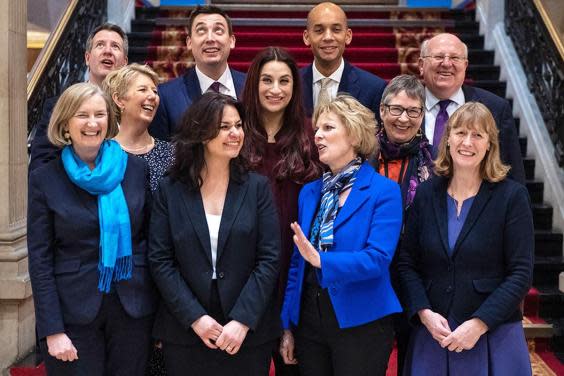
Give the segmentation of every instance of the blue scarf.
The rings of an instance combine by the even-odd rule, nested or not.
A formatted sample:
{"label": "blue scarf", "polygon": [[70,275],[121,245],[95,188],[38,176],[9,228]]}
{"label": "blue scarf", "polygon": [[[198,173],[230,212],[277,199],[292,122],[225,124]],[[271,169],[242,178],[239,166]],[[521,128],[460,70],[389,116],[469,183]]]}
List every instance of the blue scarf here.
{"label": "blue scarf", "polygon": [[347,164],[338,174],[334,175],[329,171],[324,173],[323,178],[322,197],[320,206],[311,231],[310,242],[319,250],[325,251],[331,247],[333,243],[333,226],[339,207],[339,197],[340,193],[350,188],[353,184],[356,178],[356,174],[360,168],[362,160],[359,156]]}
{"label": "blue scarf", "polygon": [[78,157],[71,146],[66,146],[63,150],[61,156],[66,173],[72,182],[90,194],[98,196],[98,211],[100,230],[100,244],[98,268],[100,274],[98,286],[99,291],[106,293],[110,291],[112,281],[131,279],[132,265],[132,247],[130,221],[128,208],[121,185],[127,165],[127,155],[121,148],[118,143],[112,140],[107,140],[102,143],[97,157],[95,161],[95,168],[91,171],[89,166]]}

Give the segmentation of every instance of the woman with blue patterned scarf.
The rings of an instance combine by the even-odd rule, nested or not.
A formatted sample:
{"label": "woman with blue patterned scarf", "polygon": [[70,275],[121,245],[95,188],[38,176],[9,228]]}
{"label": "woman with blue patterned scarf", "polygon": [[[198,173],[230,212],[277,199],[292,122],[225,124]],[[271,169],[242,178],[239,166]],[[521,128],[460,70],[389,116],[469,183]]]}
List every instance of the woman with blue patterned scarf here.
{"label": "woman with blue patterned scarf", "polygon": [[299,197],[299,223],[293,223],[295,248],[291,263],[282,311],[284,333],[280,349],[285,362],[297,362],[302,376],[317,375],[385,375],[393,341],[392,314],[402,310],[392,287],[388,269],[396,248],[402,222],[402,205],[399,185],[379,175],[366,160],[375,154],[377,148],[375,115],[349,95],[339,94],[335,99],[316,108],[313,119],[315,139],[320,161],[327,166],[322,178],[304,186]]}
{"label": "woman with blue patterned scarf", "polygon": [[31,173],[29,183],[28,235],[29,267],[35,306],[38,338],[48,375],[143,375],[151,345],[151,330],[156,304],[156,292],[147,267],[146,245],[147,205],[148,184],[138,184],[147,180],[147,166],[143,160],[128,156],[112,138],[118,133],[117,123],[110,108],[110,100],[100,88],[87,82],[70,86],[60,97],[54,109],[48,129],[49,141],[62,149],[61,156]]}

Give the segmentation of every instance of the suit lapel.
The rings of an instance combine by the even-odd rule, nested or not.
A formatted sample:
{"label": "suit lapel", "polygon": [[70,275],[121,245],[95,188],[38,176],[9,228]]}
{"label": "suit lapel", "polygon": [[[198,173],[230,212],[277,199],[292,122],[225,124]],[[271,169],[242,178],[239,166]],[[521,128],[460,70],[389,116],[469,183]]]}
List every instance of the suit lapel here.
{"label": "suit lapel", "polygon": [[187,100],[186,103],[190,104],[195,102],[200,98],[202,94],[201,89],[195,68],[191,68],[188,73],[184,76],[184,80],[186,89]]}
{"label": "suit lapel", "polygon": [[63,165],[62,158],[59,158],[57,169],[57,173],[61,176],[59,180],[64,182],[68,186],[69,190],[73,192],[77,201],[99,222],[97,199],[97,197],[90,194],[86,191],[82,189],[72,182],[68,176],[65,170]]}
{"label": "suit lapel", "polygon": [[310,185],[306,188],[304,188],[308,190],[304,194],[303,202],[304,202],[303,208],[301,208],[300,219],[300,225],[304,234],[309,240],[312,225],[321,197],[322,180],[320,179]]}
{"label": "suit lapel", "polygon": [[244,88],[245,78],[245,76],[239,72],[234,70],[230,69],[237,98],[241,100],[241,95]]}
{"label": "suit lapel", "polygon": [[212,265],[211,252],[211,247],[208,227],[200,191],[198,190],[188,190],[184,184],[177,186],[181,188],[178,193],[182,198],[184,202],[186,211],[193,227],[201,244],[208,260]]}
{"label": "suit lapel", "polygon": [[358,83],[358,78],[356,72],[352,68],[352,67],[349,63],[345,61],[345,64],[338,90],[338,92],[345,92],[358,99],[360,92],[360,87]]}
{"label": "suit lapel", "polygon": [[218,238],[217,253],[217,260],[219,260],[224,249],[227,238],[231,231],[231,229],[243,202],[245,198],[248,187],[247,181],[239,182],[232,178],[230,178],[222,214]]}
{"label": "suit lapel", "polygon": [[334,231],[358,210],[370,197],[368,189],[375,171],[366,161],[360,168],[357,174],[356,179],[348,196],[343,206],[338,213],[334,223]]}
{"label": "suit lapel", "polygon": [[433,209],[434,209],[436,222],[438,226],[439,234],[443,248],[444,253],[447,258],[449,254],[448,235],[448,216],[446,204],[446,199],[448,179],[441,177],[437,177],[434,184]]}
{"label": "suit lapel", "polygon": [[455,244],[453,251],[452,256],[455,257],[457,252],[465,238],[469,233],[473,227],[489,200],[491,196],[493,187],[491,183],[483,181],[477,194],[473,202],[467,217],[465,221]]}
{"label": "suit lapel", "polygon": [[303,87],[302,91],[303,93],[303,97],[304,107],[306,111],[306,116],[311,117],[313,113],[313,77],[312,64],[303,69],[302,73]]}

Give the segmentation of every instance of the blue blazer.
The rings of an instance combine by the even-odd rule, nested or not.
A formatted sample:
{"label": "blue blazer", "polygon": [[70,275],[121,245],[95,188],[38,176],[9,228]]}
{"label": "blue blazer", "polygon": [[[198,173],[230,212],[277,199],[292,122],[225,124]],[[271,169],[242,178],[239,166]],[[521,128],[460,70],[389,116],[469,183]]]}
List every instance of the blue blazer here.
{"label": "blue blazer", "polygon": [[[357,174],[356,180],[344,205],[338,213],[334,223],[334,238],[333,247],[326,252],[321,253],[321,269],[316,270],[320,285],[328,290],[340,328],[346,328],[358,326],[396,312],[401,312],[401,307],[390,282],[389,267],[397,245],[402,223],[402,202],[399,186],[394,182],[378,174],[369,163],[364,162]],[[284,302],[281,315],[283,328],[287,329],[299,325],[300,306],[306,263],[296,247],[292,256]],[[320,179],[304,186],[299,197],[299,221],[304,233],[308,236],[321,199],[322,180]]]}
{"label": "blue blazer", "polygon": [[[33,171],[29,178],[28,237],[29,267],[36,313],[37,330],[39,338],[65,331],[65,324],[86,325],[94,320],[101,306],[103,294],[98,291],[99,225],[97,198],[72,183],[63,167],[62,160],[58,158]],[[157,294],[149,272],[147,254],[148,192],[146,162],[137,157],[129,156],[122,186],[130,214],[133,258],[132,279],[115,283],[115,290],[125,311],[133,318],[140,318],[154,313],[157,306]]]}
{"label": "blue blazer", "polygon": [[[275,287],[277,283],[280,246],[280,232],[276,210],[268,181],[264,176],[250,173],[242,176],[232,175],[227,190],[218,237],[216,268],[217,285],[224,317],[228,320],[237,320],[250,328],[243,346],[261,344],[279,337],[280,328]],[[201,195],[199,190],[190,189],[183,183],[166,176],[161,182],[154,199],[150,226],[149,259],[154,279],[161,292],[162,302],[155,321],[154,336],[167,342],[190,345],[201,341],[190,325],[201,316],[209,314],[213,271],[210,238]]]}
{"label": "blue blazer", "polygon": [[[200,85],[195,68],[191,68],[182,76],[169,81],[158,86],[158,91],[160,98],[160,103],[154,118],[148,130],[152,136],[159,139],[169,141],[171,137],[174,133],[183,114],[190,106],[202,96]],[[232,78],[237,97],[240,98],[243,89],[246,76],[244,73],[231,69]]]}
{"label": "blue blazer", "polygon": [[502,323],[521,320],[520,303],[527,293],[532,280],[534,245],[534,231],[528,193],[524,186],[508,179],[498,183],[483,181],[462,228],[451,254],[448,253],[447,178],[436,177],[421,184],[409,212],[405,233],[402,239],[398,265],[401,284],[401,294],[408,316],[414,324],[418,322],[417,311],[428,308],[446,317],[454,318],[459,324],[473,317],[479,318],[492,330]]}
{"label": "blue blazer", "polygon": [[[338,92],[345,92],[356,98],[360,102],[375,113],[377,119],[379,119],[379,107],[383,91],[387,85],[386,81],[371,73],[354,66],[345,61],[345,65],[342,77],[339,85]],[[313,113],[313,76],[312,63],[300,70],[302,81],[302,87],[304,106],[307,116],[311,117]]]}

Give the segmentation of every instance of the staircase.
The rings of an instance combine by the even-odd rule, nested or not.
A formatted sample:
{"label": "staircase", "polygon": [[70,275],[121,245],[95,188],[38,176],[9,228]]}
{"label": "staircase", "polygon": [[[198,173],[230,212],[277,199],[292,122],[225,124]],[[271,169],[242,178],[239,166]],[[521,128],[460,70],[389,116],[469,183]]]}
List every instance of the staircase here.
{"label": "staircase", "polygon": [[[436,33],[447,31],[456,34],[469,46],[469,64],[467,72],[467,83],[485,89],[503,97],[506,93],[506,84],[499,79],[500,69],[494,63],[494,52],[485,50],[483,37],[479,35],[479,27],[473,10],[447,10],[443,9],[413,10],[395,7],[352,5],[344,7],[349,19],[349,25],[353,31],[353,41],[346,49],[345,58],[355,65],[388,80],[399,74],[405,73],[418,74],[417,60],[421,41]],[[535,180],[535,160],[527,157],[527,139],[521,136],[520,143],[526,171],[527,185],[532,202],[535,230],[535,262],[533,287],[526,298],[524,309],[525,314],[524,327],[532,352],[542,353],[550,347],[564,363],[564,294],[558,290],[558,274],[564,270],[563,247],[563,235],[552,228],[552,207],[543,200],[543,182]],[[303,45],[302,36],[309,5],[232,5],[226,4],[222,6],[232,18],[237,47],[231,52],[229,63],[232,68],[243,71],[247,70],[254,55],[261,49],[269,45],[283,46],[294,56],[300,67],[310,64],[313,58],[310,50]],[[132,31],[129,35],[130,50],[129,62],[146,62],[155,69],[162,79],[166,80],[180,75],[193,64],[185,45],[187,19],[190,9],[136,8],[136,19],[132,21]],[[521,123],[516,119],[517,128]]]}

